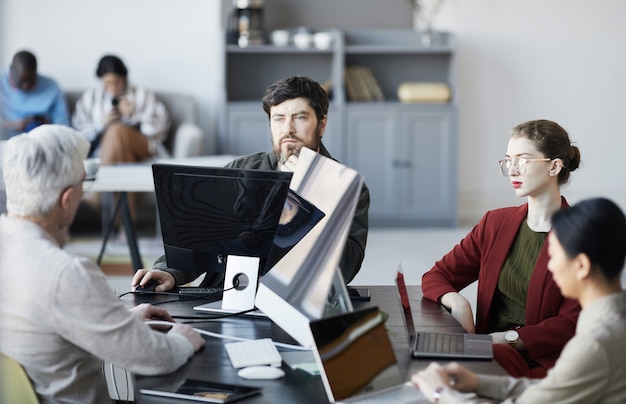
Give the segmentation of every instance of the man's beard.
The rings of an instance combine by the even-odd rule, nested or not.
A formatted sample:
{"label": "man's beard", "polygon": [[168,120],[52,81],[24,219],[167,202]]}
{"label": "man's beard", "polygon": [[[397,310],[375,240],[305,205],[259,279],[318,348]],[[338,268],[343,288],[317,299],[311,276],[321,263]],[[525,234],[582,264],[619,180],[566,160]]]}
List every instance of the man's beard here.
{"label": "man's beard", "polygon": [[[299,156],[299,153],[302,147],[307,147],[317,152],[318,152],[321,144],[321,139],[319,135],[319,128],[317,128],[315,132],[316,138],[315,144],[309,145],[305,144],[300,138],[292,136],[287,135],[280,138],[277,146],[274,147],[274,151],[279,165],[285,164],[289,157],[293,155],[297,157]],[[282,150],[281,145],[282,141],[287,138],[291,138],[296,140],[300,143],[297,145],[289,145],[286,150]]]}

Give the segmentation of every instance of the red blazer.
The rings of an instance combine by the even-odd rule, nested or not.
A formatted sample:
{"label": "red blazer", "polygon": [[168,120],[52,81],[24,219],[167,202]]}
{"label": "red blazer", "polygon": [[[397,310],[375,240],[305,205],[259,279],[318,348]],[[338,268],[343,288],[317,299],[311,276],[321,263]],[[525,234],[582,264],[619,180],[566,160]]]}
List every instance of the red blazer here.
{"label": "red blazer", "polygon": [[[509,250],[522,223],[526,218],[529,207],[525,204],[518,207],[503,208],[487,212],[481,220],[464,239],[422,276],[422,288],[424,297],[437,302],[444,293],[459,291],[478,279],[476,315],[476,333],[489,333],[493,331],[489,329],[493,299],[497,286],[499,275]],[[580,307],[577,301],[563,297],[547,268],[548,256],[548,242],[546,241],[541,251],[530,279],[526,304],[525,325],[517,331],[528,349],[529,357],[546,368],[552,367],[566,342],[574,335]],[[562,208],[570,207],[562,197]]]}

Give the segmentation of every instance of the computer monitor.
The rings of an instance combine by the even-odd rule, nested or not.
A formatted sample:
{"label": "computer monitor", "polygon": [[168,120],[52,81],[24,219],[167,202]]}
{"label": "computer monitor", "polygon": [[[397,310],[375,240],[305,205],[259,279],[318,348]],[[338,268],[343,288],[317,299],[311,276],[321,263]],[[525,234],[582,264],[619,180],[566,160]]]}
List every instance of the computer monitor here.
{"label": "computer monitor", "polygon": [[168,267],[199,273],[208,272],[225,272],[229,256],[260,257],[260,274],[264,273],[279,221],[288,193],[292,173],[279,171],[191,166],[167,164],[153,164],[154,183],[161,230]]}
{"label": "computer monitor", "polygon": [[275,238],[276,247],[272,250],[270,258],[271,268],[260,280],[255,300],[255,305],[294,339],[304,346],[312,346],[309,330],[309,321],[331,315],[353,311],[350,298],[338,267],[345,245],[362,185],[362,176],[352,169],[304,147],[300,152],[297,166],[290,184],[292,192],[307,201],[325,214],[314,226],[306,231],[288,251],[274,259],[273,254],[281,249],[277,246],[282,242],[280,231]]}

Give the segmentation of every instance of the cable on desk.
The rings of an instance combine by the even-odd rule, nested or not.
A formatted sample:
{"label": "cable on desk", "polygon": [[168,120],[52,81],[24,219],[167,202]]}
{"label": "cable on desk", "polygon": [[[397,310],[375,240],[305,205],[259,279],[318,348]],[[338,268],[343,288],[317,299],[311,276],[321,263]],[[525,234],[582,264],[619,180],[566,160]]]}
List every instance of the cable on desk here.
{"label": "cable on desk", "polygon": [[[194,328],[194,330],[203,335],[209,336],[214,338],[227,339],[239,341],[249,341],[252,339],[243,338],[239,337],[229,336],[200,329]],[[283,343],[272,341],[276,347],[286,348],[287,349],[307,351],[311,350],[310,348],[297,345]],[[172,326],[176,323],[166,321],[154,320],[149,320],[144,323],[148,325],[153,325]]]}

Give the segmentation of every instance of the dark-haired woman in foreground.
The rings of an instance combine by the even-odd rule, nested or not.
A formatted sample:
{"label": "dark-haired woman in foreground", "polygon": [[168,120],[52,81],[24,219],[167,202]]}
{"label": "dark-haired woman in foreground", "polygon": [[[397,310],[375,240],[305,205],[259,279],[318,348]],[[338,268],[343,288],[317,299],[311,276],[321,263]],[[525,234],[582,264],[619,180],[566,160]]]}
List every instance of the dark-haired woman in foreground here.
{"label": "dark-haired woman in foreground", "polygon": [[[552,220],[552,230],[549,235],[549,259],[548,268],[563,295],[578,300],[582,308],[577,325],[575,336],[567,343],[555,365],[543,380],[482,375],[476,374],[455,363],[443,366],[433,363],[425,370],[413,375],[412,380],[431,401],[440,403],[473,402],[488,402],[483,397],[498,401],[521,403],[626,403],[626,293],[622,290],[621,277],[626,255],[626,217],[616,204],[604,198],[584,200],[570,208],[556,212]],[[479,397],[459,397],[458,392],[475,392]]]}

